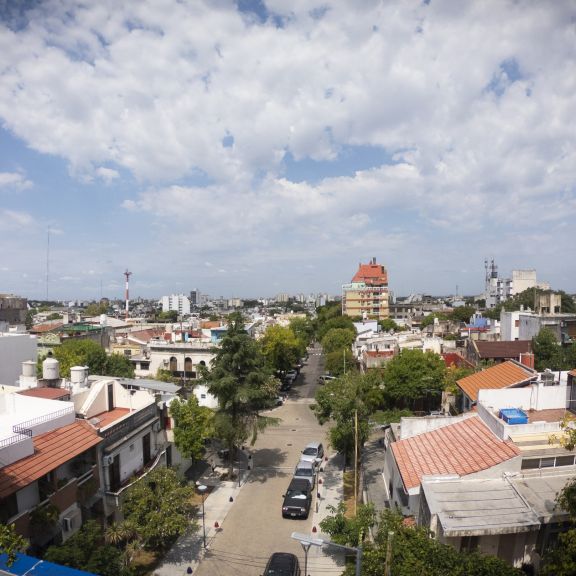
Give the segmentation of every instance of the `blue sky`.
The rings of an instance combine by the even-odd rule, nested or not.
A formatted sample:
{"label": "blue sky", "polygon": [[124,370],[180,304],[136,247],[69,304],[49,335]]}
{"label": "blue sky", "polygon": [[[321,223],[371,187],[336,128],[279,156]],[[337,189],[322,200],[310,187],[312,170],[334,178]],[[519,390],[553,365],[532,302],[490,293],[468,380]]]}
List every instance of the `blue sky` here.
{"label": "blue sky", "polygon": [[[505,277],[514,269],[536,268],[539,279],[567,291],[576,292],[573,221],[576,211],[576,7],[569,1],[406,2],[284,0],[179,2],[168,0],[83,3],[72,0],[39,0],[1,5],[0,22],[0,290],[33,298],[85,299],[123,296],[124,269],[132,270],[131,295],[153,297],[196,289],[214,296],[260,297],[280,293],[339,292],[361,263],[374,257],[388,268],[391,289],[401,295],[413,292],[481,294],[485,258],[494,258]],[[48,284],[46,280],[48,236],[50,240]]]}

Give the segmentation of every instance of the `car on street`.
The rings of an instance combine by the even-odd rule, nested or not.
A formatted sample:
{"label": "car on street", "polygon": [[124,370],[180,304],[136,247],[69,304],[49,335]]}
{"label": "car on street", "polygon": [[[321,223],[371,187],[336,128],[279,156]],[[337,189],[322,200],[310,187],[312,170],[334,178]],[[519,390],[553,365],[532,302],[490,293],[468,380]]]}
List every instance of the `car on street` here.
{"label": "car on street", "polygon": [[292,479],[286,492],[283,496],[282,515],[285,518],[307,518],[310,510],[312,499],[311,487],[309,481],[305,479],[294,478]]}
{"label": "car on street", "polygon": [[317,466],[321,463],[324,457],[324,449],[322,443],[318,442],[312,442],[307,444],[301,454],[300,459],[302,461],[308,461],[313,463]]}
{"label": "car on street", "polygon": [[301,576],[301,572],[297,556],[291,553],[283,552],[276,552],[271,555],[266,566],[263,576]]}
{"label": "car on street", "polygon": [[319,384],[325,384],[329,381],[337,379],[336,378],[336,377],[331,375],[325,374],[326,375],[321,375],[318,380]]}
{"label": "car on street", "polygon": [[296,465],[293,478],[298,479],[303,479],[307,480],[310,484],[311,490],[314,488],[316,479],[316,468],[314,463],[307,461],[301,461]]}

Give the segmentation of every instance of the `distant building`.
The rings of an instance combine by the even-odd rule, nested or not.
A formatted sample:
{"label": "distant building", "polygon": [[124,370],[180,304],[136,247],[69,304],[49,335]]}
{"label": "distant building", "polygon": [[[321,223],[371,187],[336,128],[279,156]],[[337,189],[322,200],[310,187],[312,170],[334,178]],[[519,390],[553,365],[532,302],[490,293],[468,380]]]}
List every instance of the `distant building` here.
{"label": "distant building", "polygon": [[190,314],[190,300],[183,294],[175,295],[163,296],[161,300],[163,312],[172,311],[177,311],[179,315],[186,315]]}
{"label": "distant building", "polygon": [[10,324],[23,324],[25,323],[28,310],[27,301],[28,299],[6,294],[0,294],[0,321],[4,321]]}
{"label": "distant building", "polygon": [[374,258],[367,264],[360,264],[358,270],[350,283],[342,285],[342,314],[348,316],[375,319],[389,318],[389,302],[388,275],[385,267],[376,263],[376,259]]}
{"label": "distant building", "polygon": [[485,288],[484,297],[486,301],[486,308],[493,308],[512,297],[531,288],[539,288],[543,290],[549,290],[551,286],[547,283],[538,283],[535,269],[513,270],[510,278],[500,278],[498,274],[498,268],[493,259],[489,262],[485,259]]}

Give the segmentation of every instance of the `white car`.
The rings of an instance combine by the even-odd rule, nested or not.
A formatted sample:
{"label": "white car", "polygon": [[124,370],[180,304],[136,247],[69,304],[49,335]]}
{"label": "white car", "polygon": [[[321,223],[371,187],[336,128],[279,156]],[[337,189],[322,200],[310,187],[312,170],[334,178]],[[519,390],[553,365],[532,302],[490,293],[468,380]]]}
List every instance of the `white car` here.
{"label": "white car", "polygon": [[324,457],[324,451],[322,443],[318,442],[312,442],[307,444],[301,454],[300,461],[306,461],[311,462],[317,467],[322,461]]}

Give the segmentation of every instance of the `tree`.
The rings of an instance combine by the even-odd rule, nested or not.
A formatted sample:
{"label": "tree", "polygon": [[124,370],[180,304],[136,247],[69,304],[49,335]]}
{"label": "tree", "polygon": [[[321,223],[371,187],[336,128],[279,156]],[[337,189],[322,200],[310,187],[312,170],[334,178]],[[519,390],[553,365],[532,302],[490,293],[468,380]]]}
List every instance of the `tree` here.
{"label": "tree", "polygon": [[351,350],[347,349],[340,350],[337,350],[326,355],[325,360],[325,367],[328,372],[333,375],[338,376],[345,374],[347,372],[352,372],[357,370],[356,365],[356,361]]}
{"label": "tree", "polygon": [[423,352],[419,350],[403,350],[386,364],[384,375],[384,395],[390,405],[401,408],[407,406],[413,409],[419,405],[430,410],[430,399],[433,405],[437,409],[444,386],[446,368],[443,359],[437,354],[430,352]]}
{"label": "tree", "polygon": [[173,469],[160,467],[154,469],[146,476],[129,488],[122,506],[122,512],[131,529],[137,534],[144,548],[155,551],[165,551],[192,523],[193,529],[197,529],[199,525],[193,520],[196,508],[193,503],[194,487],[181,482]]}
{"label": "tree", "polygon": [[355,438],[355,420],[357,415],[358,423],[358,442],[361,447],[369,436],[369,416],[382,405],[383,397],[381,385],[381,375],[379,371],[371,371],[365,374],[355,373],[348,373],[344,376],[327,382],[323,387],[319,388],[316,394],[314,410],[320,425],[333,419],[335,425],[330,429],[330,436],[332,444],[336,450],[343,452],[349,457],[353,454]]}
{"label": "tree", "polygon": [[86,307],[85,312],[87,316],[99,316],[108,312],[108,303],[104,302],[95,303],[93,302]]}
{"label": "tree", "polygon": [[107,356],[105,350],[97,343],[91,340],[84,339],[80,340],[76,339],[70,339],[54,349],[53,355],[60,362],[60,372],[62,376],[69,377],[70,373],[70,368],[74,366],[88,366],[90,373],[95,374],[122,377],[134,377],[134,371],[130,362],[127,358],[118,354]]}
{"label": "tree", "polygon": [[326,516],[319,524],[323,532],[330,534],[332,542],[345,546],[358,547],[362,542],[364,537],[368,534],[368,530],[375,525],[377,517],[373,504],[359,505],[355,516],[349,517],[346,514],[346,507],[344,503],[340,502],[337,507],[329,505],[327,509],[334,514]]}
{"label": "tree", "polygon": [[210,408],[200,406],[196,397],[193,395],[186,401],[182,401],[178,399],[173,400],[170,406],[170,413],[174,420],[174,440],[177,447],[184,456],[196,459],[200,459],[204,453],[205,439],[212,437],[214,412]]}
{"label": "tree", "polygon": [[16,558],[16,553],[24,551],[27,547],[27,542],[22,536],[16,533],[14,524],[6,525],[0,523],[0,553],[4,553],[7,554],[7,566],[11,566],[14,562]]}
{"label": "tree", "polygon": [[301,343],[290,328],[275,325],[269,327],[266,331],[261,341],[262,351],[269,367],[273,371],[287,371],[291,369],[297,361],[301,354]]}
{"label": "tree", "polygon": [[554,370],[561,370],[564,366],[562,349],[556,340],[554,333],[547,328],[542,328],[539,332],[537,336],[532,339],[532,349],[534,353],[536,370],[541,371],[547,368]]}
{"label": "tree", "polygon": [[243,319],[241,313],[234,313],[229,318],[228,329],[212,362],[211,368],[205,377],[210,393],[218,399],[218,406],[214,419],[215,435],[226,443],[229,450],[229,476],[232,477],[232,458],[235,446],[241,445],[251,438],[251,444],[255,442],[259,431],[263,430],[268,426],[277,423],[277,419],[263,416],[260,413],[278,393],[277,381],[266,367],[265,358],[258,344],[245,332]]}
{"label": "tree", "polygon": [[420,323],[420,326],[423,328],[430,325],[434,324],[435,319],[438,318],[438,320],[447,320],[448,316],[447,315],[442,313],[434,312],[424,317]]}
{"label": "tree", "polygon": [[310,344],[314,330],[312,323],[308,317],[297,317],[289,321],[289,327],[299,341],[301,346],[300,353],[301,357],[305,353],[306,347]]}
{"label": "tree", "polygon": [[453,309],[450,315],[451,318],[456,321],[461,322],[469,323],[472,316],[476,311],[476,308],[472,306],[460,306]]}
{"label": "tree", "polygon": [[338,316],[331,318],[324,322],[320,323],[318,327],[316,336],[319,341],[322,341],[327,332],[332,329],[339,328],[347,329],[351,331],[355,334],[356,332],[353,321],[350,317],[346,316]]}
{"label": "tree", "polygon": [[163,322],[169,322],[173,323],[177,321],[178,319],[178,312],[174,310],[168,310],[170,311],[165,311],[159,312],[157,316],[157,320]]}
{"label": "tree", "polygon": [[94,520],[90,520],[83,525],[81,529],[63,544],[58,546],[50,546],[44,556],[44,560],[105,576],[117,576],[125,573],[122,564],[122,555],[121,551],[105,542],[103,531],[99,524]]}
{"label": "tree", "polygon": [[333,328],[327,331],[321,341],[324,353],[329,354],[332,352],[340,351],[350,349],[356,338],[356,330],[347,328]]}
{"label": "tree", "polygon": [[405,328],[398,325],[394,320],[390,318],[385,318],[387,319],[378,320],[378,324],[383,332],[388,332],[392,331],[396,332],[405,330]]}

